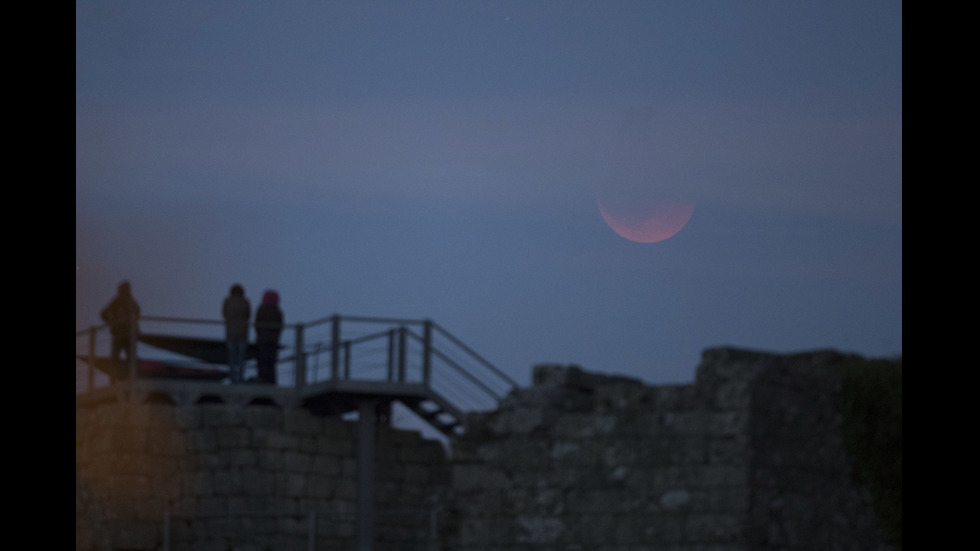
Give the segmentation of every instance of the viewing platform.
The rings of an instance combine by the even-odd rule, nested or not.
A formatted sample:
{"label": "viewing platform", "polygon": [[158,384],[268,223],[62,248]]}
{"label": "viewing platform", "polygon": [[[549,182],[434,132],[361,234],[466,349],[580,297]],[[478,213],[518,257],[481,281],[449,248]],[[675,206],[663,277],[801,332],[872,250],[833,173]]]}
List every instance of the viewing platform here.
{"label": "viewing platform", "polygon": [[[227,355],[223,321],[140,316],[133,359],[110,359],[111,337],[105,324],[76,333],[76,407],[86,407],[112,401],[157,402],[183,405],[205,403],[276,406],[284,409],[302,407],[319,416],[340,416],[369,407],[383,419],[390,414],[392,404],[398,402],[447,437],[462,432],[465,413],[492,409],[518,384],[434,321],[333,315],[310,323],[285,324],[279,350],[276,384],[260,383],[247,375],[254,370],[254,344],[248,348],[245,382],[231,383],[228,378]],[[79,370],[84,374],[84,382],[78,380]]]}

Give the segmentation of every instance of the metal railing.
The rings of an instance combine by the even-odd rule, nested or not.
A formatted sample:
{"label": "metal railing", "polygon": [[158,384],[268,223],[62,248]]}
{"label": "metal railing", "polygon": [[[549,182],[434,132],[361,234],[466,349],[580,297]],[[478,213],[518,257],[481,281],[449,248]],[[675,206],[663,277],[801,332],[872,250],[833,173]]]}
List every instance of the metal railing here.
{"label": "metal railing", "polygon": [[[327,381],[350,380],[420,384],[466,411],[492,409],[517,383],[457,338],[431,320],[420,320],[332,315],[309,323],[285,324],[277,363],[278,385],[299,388]],[[106,357],[111,346],[111,336],[106,325],[76,332],[76,392],[107,385],[108,378],[96,372],[91,363],[77,358]],[[164,335],[224,342],[224,326],[223,321],[147,316],[139,317],[140,335]],[[190,368],[221,369],[225,367],[154,348],[136,339],[134,357],[143,360],[151,358]],[[136,362],[129,362],[129,372],[138,376]],[[83,385],[79,380],[79,369],[85,373]]]}

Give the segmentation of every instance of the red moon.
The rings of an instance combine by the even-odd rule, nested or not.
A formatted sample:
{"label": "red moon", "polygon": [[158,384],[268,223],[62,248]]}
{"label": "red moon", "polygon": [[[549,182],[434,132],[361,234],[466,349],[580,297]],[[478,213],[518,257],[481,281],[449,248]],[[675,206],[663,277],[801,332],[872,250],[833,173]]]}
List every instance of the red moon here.
{"label": "red moon", "polygon": [[690,202],[669,200],[646,201],[640,204],[614,205],[599,199],[598,204],[601,215],[608,226],[621,236],[632,241],[642,243],[651,243],[663,241],[677,234],[688,222],[694,212],[694,204]]}

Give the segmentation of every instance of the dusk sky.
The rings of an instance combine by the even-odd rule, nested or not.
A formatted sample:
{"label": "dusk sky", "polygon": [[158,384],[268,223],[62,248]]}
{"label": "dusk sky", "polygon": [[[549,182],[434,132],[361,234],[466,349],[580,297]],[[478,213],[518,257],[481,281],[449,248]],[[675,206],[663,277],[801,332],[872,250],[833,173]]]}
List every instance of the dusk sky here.
{"label": "dusk sky", "polygon": [[[315,1],[76,1],[76,331],[100,323],[98,313],[127,279],[145,315],[218,320],[230,285],[240,282],[256,308],[265,289],[276,289],[288,324],[311,321],[333,314],[433,319],[523,385],[537,363],[573,363],[593,371],[634,376],[652,384],[692,382],[702,349],[724,345],[783,352],[830,348],[875,357],[902,354],[902,2],[892,1]],[[695,207],[686,223],[674,236],[651,244],[627,240],[606,224],[599,203],[652,209],[668,200]]]}

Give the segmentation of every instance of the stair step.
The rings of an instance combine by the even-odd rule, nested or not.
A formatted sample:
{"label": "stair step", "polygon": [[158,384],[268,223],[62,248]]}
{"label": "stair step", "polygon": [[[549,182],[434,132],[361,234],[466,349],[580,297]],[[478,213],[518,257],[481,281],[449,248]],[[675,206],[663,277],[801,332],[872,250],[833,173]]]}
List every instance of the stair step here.
{"label": "stair step", "polygon": [[422,410],[417,411],[420,417],[426,420],[432,420],[438,418],[440,414],[446,413],[445,410],[439,409],[441,410],[435,410],[430,412]]}

